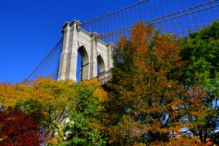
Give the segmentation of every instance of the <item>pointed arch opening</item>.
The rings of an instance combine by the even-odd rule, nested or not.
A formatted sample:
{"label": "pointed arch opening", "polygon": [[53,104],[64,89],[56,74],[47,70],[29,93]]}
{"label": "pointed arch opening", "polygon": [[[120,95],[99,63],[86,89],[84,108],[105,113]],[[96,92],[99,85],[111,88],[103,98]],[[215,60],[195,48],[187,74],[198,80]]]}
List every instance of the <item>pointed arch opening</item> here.
{"label": "pointed arch opening", "polygon": [[84,46],[81,46],[78,50],[77,65],[77,72],[76,74],[77,82],[82,82],[80,81],[84,80],[88,79],[88,71],[89,61],[88,54]]}
{"label": "pointed arch opening", "polygon": [[100,54],[99,56],[98,54],[97,59],[97,74],[98,78],[102,78],[100,77],[103,76],[105,73],[105,64],[103,59]]}

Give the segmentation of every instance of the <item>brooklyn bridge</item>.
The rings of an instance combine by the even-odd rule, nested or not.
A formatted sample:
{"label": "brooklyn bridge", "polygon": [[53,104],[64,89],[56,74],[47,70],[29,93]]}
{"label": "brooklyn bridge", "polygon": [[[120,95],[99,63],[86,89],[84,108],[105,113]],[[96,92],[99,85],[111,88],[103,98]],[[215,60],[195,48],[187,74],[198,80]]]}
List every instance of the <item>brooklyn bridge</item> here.
{"label": "brooklyn bridge", "polygon": [[98,78],[100,82],[104,83],[110,78],[110,71],[113,66],[112,53],[112,49],[116,46],[116,42],[120,36],[125,36],[129,38],[132,26],[138,22],[142,22],[146,24],[152,23],[156,29],[160,29],[162,33],[171,33],[179,37],[186,37],[191,32],[196,31],[206,26],[219,19],[219,0],[142,0],[132,5],[127,6],[115,11],[88,21],[82,22],[75,20],[65,23],[62,30],[63,36],[56,44],[53,48],[32,72],[28,77],[27,80],[35,79],[38,75],[43,77],[50,76],[56,80],[61,80],[67,78],[80,82],[82,80],[87,80],[93,78]]}

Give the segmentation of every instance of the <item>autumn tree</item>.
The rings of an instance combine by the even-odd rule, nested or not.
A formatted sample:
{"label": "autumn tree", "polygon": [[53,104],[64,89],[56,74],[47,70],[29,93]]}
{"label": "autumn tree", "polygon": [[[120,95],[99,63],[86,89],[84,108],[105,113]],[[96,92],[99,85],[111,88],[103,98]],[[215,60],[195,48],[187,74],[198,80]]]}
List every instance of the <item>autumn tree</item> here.
{"label": "autumn tree", "polygon": [[42,119],[40,123],[44,130],[46,140],[53,139],[55,131],[59,125],[59,124],[64,123],[67,117],[68,112],[75,106],[70,102],[75,95],[74,87],[78,84],[70,80],[60,81],[54,81],[50,78],[45,78],[39,77],[30,84],[23,83],[19,83],[11,85],[1,84],[0,87],[0,94],[1,96],[0,101],[5,108],[8,108],[8,106],[19,107],[26,114],[30,115],[36,113],[40,113],[43,115]]}
{"label": "autumn tree", "polygon": [[206,142],[207,133],[214,127],[217,114],[218,74],[218,30],[218,21],[206,28],[192,34],[187,38],[178,38],[171,34],[162,34],[154,29],[152,25],[145,26],[142,22],[133,27],[129,40],[125,37],[121,37],[114,52],[114,67],[112,70],[112,79],[106,88],[109,92],[109,99],[104,103],[106,111],[102,120],[105,127],[105,133],[109,143],[116,145],[128,145],[155,144],[168,142],[170,138],[178,135],[182,133],[180,129],[185,126],[195,135],[200,135],[200,142]]}
{"label": "autumn tree", "polygon": [[0,146],[10,146],[14,145],[19,146],[38,146],[43,143],[43,138],[41,134],[40,133],[39,123],[40,121],[40,116],[32,115],[25,115],[21,110],[17,108],[13,108],[9,107],[8,109],[2,111],[1,109],[0,112]]}
{"label": "autumn tree", "polygon": [[[39,113],[42,117],[40,123],[40,125],[43,130],[44,136],[47,143],[53,145],[64,142],[65,135],[64,128],[71,116],[69,114],[74,112],[78,114],[80,113],[77,107],[79,102],[83,105],[85,102],[85,98],[94,97],[88,100],[96,101],[99,106],[101,104],[97,102],[103,101],[106,97],[106,92],[100,87],[100,83],[95,80],[93,80],[81,83],[77,83],[73,81],[67,79],[62,81],[55,81],[50,78],[45,78],[39,77],[30,84],[22,83],[12,84],[12,85],[4,83],[0,84],[0,102],[3,106],[4,109],[6,109],[10,106],[17,107],[21,109],[25,114],[30,115],[37,115],[34,113]],[[93,121],[93,127],[98,127],[98,124]],[[89,96],[85,93],[82,91],[89,91]],[[98,115],[94,108],[92,112]],[[101,110],[101,106],[98,107],[97,110]],[[84,106],[80,108],[87,108],[87,106]],[[89,122],[87,126],[91,126]],[[99,131],[94,131],[97,133]],[[89,110],[83,109],[87,111]],[[88,117],[91,118],[92,116]]]}
{"label": "autumn tree", "polygon": [[[182,69],[184,67],[184,63],[179,56],[180,44],[177,40],[176,37],[170,34],[165,34],[161,35],[160,31],[156,31],[152,25],[145,26],[143,23],[139,23],[133,27],[129,40],[125,37],[120,38],[117,45],[118,46],[114,51],[114,67],[112,70],[112,79],[106,88],[109,92],[109,98],[105,105],[107,112],[103,121],[106,126],[106,135],[109,136],[109,142],[113,144],[124,145],[142,144],[147,143],[163,141],[169,141],[169,136],[171,131],[176,131],[180,128],[180,120],[182,116],[181,108],[184,103],[185,102],[181,99],[186,92],[183,85],[179,81],[183,74]],[[111,128],[107,128],[108,125]]]}

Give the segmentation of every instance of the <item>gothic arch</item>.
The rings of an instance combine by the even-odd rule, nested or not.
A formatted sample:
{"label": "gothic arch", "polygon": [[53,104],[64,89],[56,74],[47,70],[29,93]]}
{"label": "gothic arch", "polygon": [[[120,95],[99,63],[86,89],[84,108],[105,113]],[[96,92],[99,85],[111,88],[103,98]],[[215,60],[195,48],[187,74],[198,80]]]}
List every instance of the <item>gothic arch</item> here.
{"label": "gothic arch", "polygon": [[88,74],[89,64],[89,59],[88,54],[85,47],[83,46],[82,46],[78,48],[78,52],[77,65],[77,74],[76,72],[77,81],[79,82],[83,80],[87,80],[88,78],[88,76],[89,72]]}
{"label": "gothic arch", "polygon": [[97,75],[102,74],[106,71],[106,67],[103,59],[101,55],[98,55],[97,58],[97,66],[98,64],[97,71]]}

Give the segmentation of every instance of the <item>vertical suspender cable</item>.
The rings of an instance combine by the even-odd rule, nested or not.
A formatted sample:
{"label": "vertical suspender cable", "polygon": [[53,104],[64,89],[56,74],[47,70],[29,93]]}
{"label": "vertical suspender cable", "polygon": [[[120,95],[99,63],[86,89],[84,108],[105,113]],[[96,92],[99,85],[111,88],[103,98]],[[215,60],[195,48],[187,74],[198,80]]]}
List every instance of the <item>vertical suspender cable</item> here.
{"label": "vertical suspender cable", "polygon": [[[192,21],[193,21],[191,15],[189,15],[190,23],[191,21],[192,29],[194,29],[194,25]],[[186,8],[187,8],[186,1],[184,0],[184,1]],[[189,13],[188,10],[187,11],[187,13]],[[191,29],[191,28],[187,28],[187,29]]]}
{"label": "vertical suspender cable", "polygon": [[[146,21],[145,20],[144,14],[143,7],[142,5],[144,4],[141,4],[141,8],[143,19],[142,21]],[[141,1],[142,0],[140,0],[140,1]]]}
{"label": "vertical suspender cable", "polygon": [[[159,14],[159,18],[161,13],[160,11],[160,8],[157,0],[155,0],[156,2]],[[164,27],[166,22],[162,23],[161,24],[161,31],[164,31],[165,27]]]}

